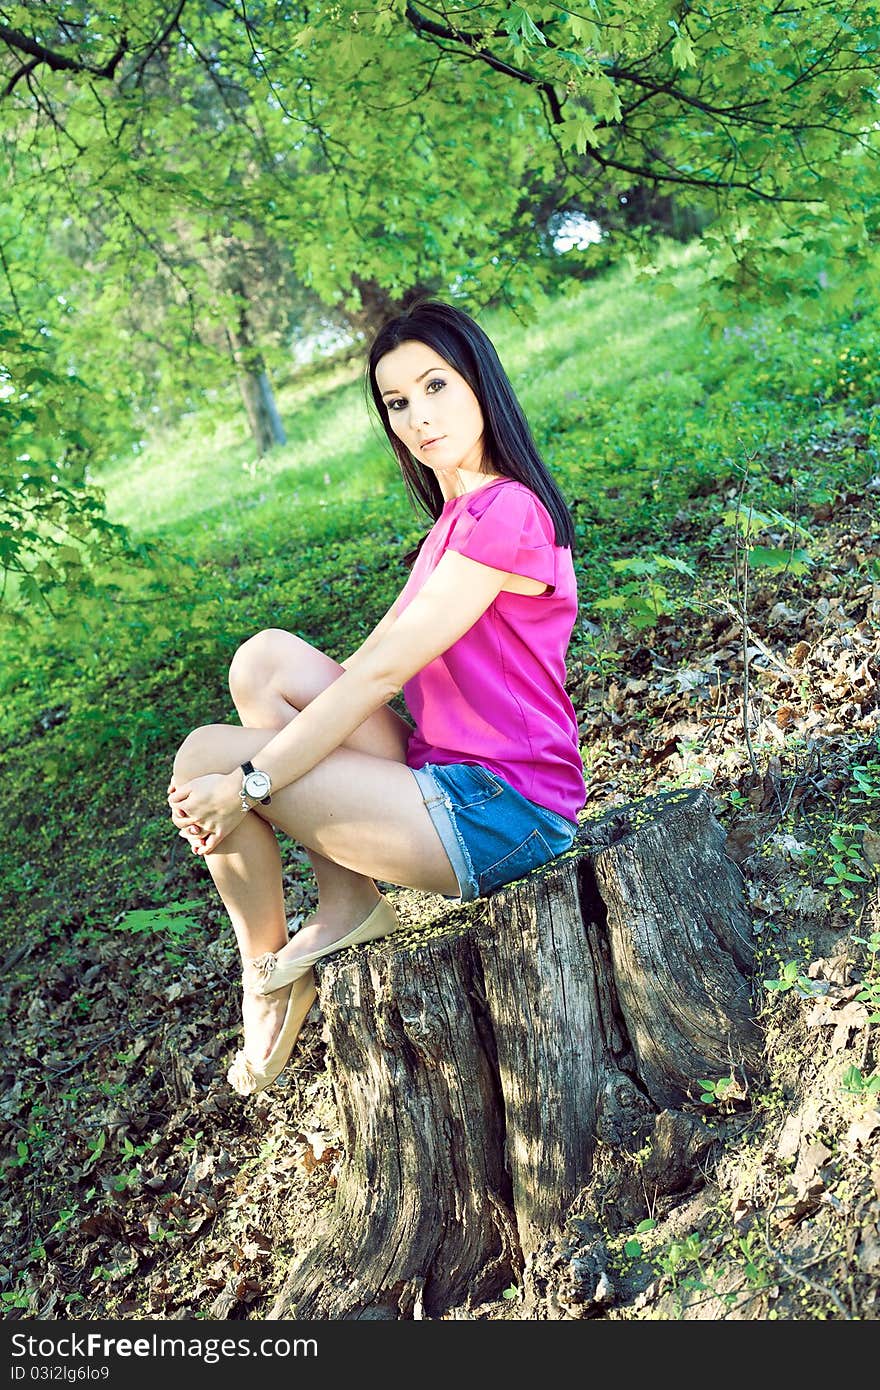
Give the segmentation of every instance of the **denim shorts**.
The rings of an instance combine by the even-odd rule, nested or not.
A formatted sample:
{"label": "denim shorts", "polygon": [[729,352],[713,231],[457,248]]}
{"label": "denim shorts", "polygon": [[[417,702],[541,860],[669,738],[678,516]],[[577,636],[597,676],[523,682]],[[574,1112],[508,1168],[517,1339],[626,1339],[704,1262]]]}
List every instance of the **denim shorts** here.
{"label": "denim shorts", "polygon": [[570,848],[577,834],[577,824],[525,798],[503,779],[479,765],[463,763],[445,764],[428,763],[413,771],[425,803],[457,877],[460,888],[460,899],[444,895],[451,901],[470,902],[507,883],[520,878]]}

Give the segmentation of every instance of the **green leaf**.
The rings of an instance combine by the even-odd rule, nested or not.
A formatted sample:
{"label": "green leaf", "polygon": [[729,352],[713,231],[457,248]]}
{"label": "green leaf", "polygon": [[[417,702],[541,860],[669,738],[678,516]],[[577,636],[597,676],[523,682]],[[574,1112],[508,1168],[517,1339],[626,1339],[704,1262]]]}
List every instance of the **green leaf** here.
{"label": "green leaf", "polygon": [[547,39],[534,23],[527,8],[515,6],[511,10],[505,27],[509,33],[517,32],[522,41],[527,44],[537,43],[546,46]]}
{"label": "green leaf", "polygon": [[622,117],[622,106],[619,93],[613,81],[609,78],[603,77],[592,84],[590,90],[593,106],[596,116],[605,121],[615,123],[620,121]]}
{"label": "green leaf", "polygon": [[188,900],[184,902],[173,902],[154,909],[137,909],[127,912],[116,926],[119,931],[134,933],[159,933],[167,931],[178,935],[189,929],[198,929],[200,925],[199,919],[191,915],[193,909],[201,907],[199,900]]}
{"label": "green leaf", "polygon": [[569,26],[576,39],[580,40],[586,47],[597,48],[601,41],[601,29],[596,23],[582,16],[569,12],[566,17]]}
{"label": "green leaf", "polygon": [[597,146],[601,143],[597,133],[597,124],[595,119],[587,114],[573,118],[569,118],[559,125],[559,139],[563,148],[574,148],[581,156],[585,153],[588,146]]}
{"label": "green leaf", "polygon": [[672,58],[675,66],[682,70],[697,67],[697,58],[694,46],[688,35],[681,30],[672,44]]}
{"label": "green leaf", "polygon": [[754,546],[749,551],[749,558],[751,565],[772,570],[789,570],[796,575],[803,575],[813,563],[808,553],[802,549],[793,550],[780,548]]}
{"label": "green leaf", "polygon": [[82,1169],[83,1176],[92,1168],[104,1151],[106,1144],[107,1134],[105,1130],[101,1130]]}
{"label": "green leaf", "polygon": [[658,554],[653,557],[657,567],[665,569],[671,569],[692,578],[696,578],[696,572],[694,567],[679,557],[660,555]]}
{"label": "green leaf", "polygon": [[610,568],[616,572],[627,572],[639,575],[653,574],[656,570],[656,562],[652,559],[647,559],[637,556],[612,560]]}
{"label": "green leaf", "polygon": [[726,525],[734,526],[742,531],[744,535],[749,536],[756,532],[770,528],[773,523],[771,517],[752,507],[747,506],[736,508],[729,508],[723,512],[722,519]]}

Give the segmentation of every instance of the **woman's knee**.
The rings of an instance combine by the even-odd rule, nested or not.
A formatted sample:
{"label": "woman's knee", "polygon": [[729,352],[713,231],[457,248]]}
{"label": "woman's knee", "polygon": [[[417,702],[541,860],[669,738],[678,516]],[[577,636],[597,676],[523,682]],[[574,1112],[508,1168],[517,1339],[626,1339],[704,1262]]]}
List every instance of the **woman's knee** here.
{"label": "woman's knee", "polygon": [[186,737],[178,750],[174,760],[173,769],[174,781],[179,784],[190,780],[205,773],[218,771],[217,754],[226,725],[209,725],[196,728]]}
{"label": "woman's knee", "polygon": [[237,649],[230,663],[228,681],[233,699],[250,694],[256,690],[264,690],[272,677],[285,659],[290,660],[292,644],[298,640],[291,634],[280,629],[266,629],[245,640]]}

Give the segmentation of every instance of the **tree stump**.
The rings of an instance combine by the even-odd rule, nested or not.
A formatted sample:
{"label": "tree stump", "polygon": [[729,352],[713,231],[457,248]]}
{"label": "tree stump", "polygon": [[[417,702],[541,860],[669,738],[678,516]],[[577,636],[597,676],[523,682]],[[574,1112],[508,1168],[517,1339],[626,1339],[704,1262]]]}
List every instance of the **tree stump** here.
{"label": "tree stump", "polygon": [[455,1306],[495,1297],[511,1282],[527,1284],[540,1252],[561,1237],[574,1204],[589,1220],[591,1187],[640,1149],[655,1192],[671,1192],[686,1185],[706,1140],[693,1116],[679,1107],[695,1099],[698,1079],[737,1075],[745,1087],[760,1069],[761,1041],[751,1013],[752,927],[745,910],[739,868],[724,854],[724,835],[704,790],[681,790],[646,799],[582,826],[574,848],[530,876],[464,908],[450,905],[434,923],[330,959],[320,972],[320,1000],[346,1155],[331,1216],[306,1255],[291,1267],[271,1318],[332,1319],[437,1317]]}

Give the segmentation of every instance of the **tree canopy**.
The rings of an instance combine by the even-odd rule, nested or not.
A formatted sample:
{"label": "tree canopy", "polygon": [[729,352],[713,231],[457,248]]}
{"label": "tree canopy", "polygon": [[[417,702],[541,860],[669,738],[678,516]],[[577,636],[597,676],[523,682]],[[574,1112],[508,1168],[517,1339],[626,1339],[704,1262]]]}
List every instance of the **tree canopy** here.
{"label": "tree canopy", "polygon": [[[0,5],[0,152],[8,197],[0,217],[1,407],[9,442],[3,467],[2,567],[32,572],[39,552],[63,544],[52,520],[83,532],[96,514],[84,488],[86,465],[136,441],[152,411],[174,409],[235,372],[254,379],[287,357],[291,337],[328,316],[363,332],[418,290],[448,294],[473,310],[504,301],[526,316],[559,273],[588,273],[626,242],[648,260],[657,220],[644,211],[669,198],[716,242],[719,286],[779,299],[801,282],[809,260],[815,292],[851,304],[870,265],[877,226],[877,6],[748,1],[735,7],[626,0],[587,0],[580,8],[535,4],[288,3],[284,0],[134,0],[123,7],[79,0]],[[553,231],[572,213],[596,220],[604,237],[560,254]]]}

